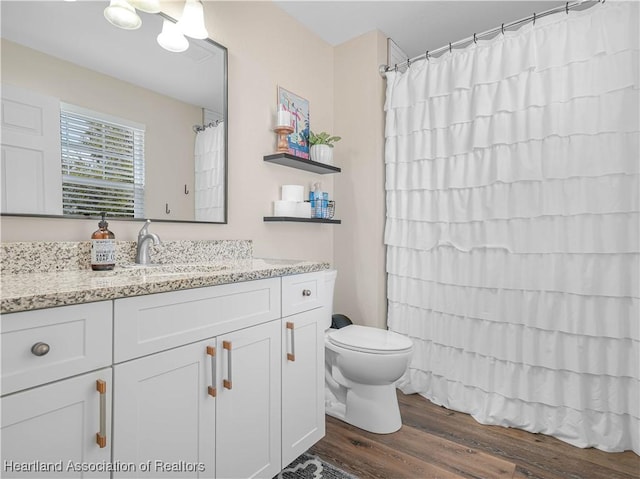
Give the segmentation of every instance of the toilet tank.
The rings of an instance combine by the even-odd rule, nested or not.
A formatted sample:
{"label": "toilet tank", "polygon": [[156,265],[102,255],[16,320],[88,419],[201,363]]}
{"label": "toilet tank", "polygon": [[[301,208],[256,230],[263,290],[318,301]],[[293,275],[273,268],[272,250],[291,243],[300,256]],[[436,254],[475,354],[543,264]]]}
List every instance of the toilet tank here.
{"label": "toilet tank", "polygon": [[333,311],[333,306],[334,290],[335,282],[337,275],[337,270],[324,270],[324,278],[325,282],[324,287],[324,293],[323,304],[326,310],[325,318],[323,321],[324,329],[328,329],[331,325],[331,318]]}

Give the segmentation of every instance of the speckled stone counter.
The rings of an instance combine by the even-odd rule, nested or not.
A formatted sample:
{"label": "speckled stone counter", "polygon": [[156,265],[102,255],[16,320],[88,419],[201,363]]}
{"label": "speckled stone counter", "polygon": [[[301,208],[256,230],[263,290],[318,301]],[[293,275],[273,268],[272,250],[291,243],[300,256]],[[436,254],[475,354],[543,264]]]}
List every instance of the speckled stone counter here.
{"label": "speckled stone counter", "polygon": [[[177,254],[178,245],[170,245],[165,247],[175,249],[170,257],[179,268],[175,271],[164,269],[126,267],[119,265],[112,271],[94,271],[84,268],[61,270],[52,269],[44,270],[50,272],[25,272],[9,273],[5,271],[22,271],[4,264],[18,253],[6,247],[12,243],[3,244],[1,288],[0,295],[0,313],[7,313],[149,294],[216,285],[324,270],[329,268],[329,264],[325,262],[247,258],[247,251],[251,252],[251,245],[238,246],[243,254],[233,255],[219,251],[217,256],[211,255],[205,244],[206,258],[198,255]],[[68,253],[64,260],[67,264],[84,265],[73,253]],[[68,252],[76,248],[84,254],[84,246],[73,247],[69,242],[64,249]],[[31,248],[27,247],[32,253],[42,247],[42,243],[34,243]],[[202,253],[203,249],[192,244],[193,250]],[[172,264],[165,260],[164,265]],[[52,252],[49,248],[47,257]],[[31,263],[35,261],[32,256]]]}
{"label": "speckled stone counter", "polygon": [[[13,242],[0,244],[0,273],[15,274],[65,271],[90,270],[91,254],[91,241],[69,242],[42,241],[44,242]],[[153,262],[162,264],[181,263],[201,263],[252,259],[253,255],[253,245],[251,240],[204,240],[199,241],[164,241],[158,245],[151,244],[149,248],[150,256]],[[116,241],[116,264],[134,263],[136,251],[136,241]]]}

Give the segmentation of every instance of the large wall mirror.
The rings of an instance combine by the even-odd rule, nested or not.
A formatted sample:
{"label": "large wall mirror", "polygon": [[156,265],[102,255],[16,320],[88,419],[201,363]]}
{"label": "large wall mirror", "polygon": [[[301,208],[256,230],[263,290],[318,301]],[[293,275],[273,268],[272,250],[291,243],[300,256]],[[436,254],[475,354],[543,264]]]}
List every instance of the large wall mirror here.
{"label": "large wall mirror", "polygon": [[150,14],[138,11],[143,23],[139,29],[125,30],[111,25],[102,14],[109,1],[4,1],[0,2],[1,14],[2,149],[1,202],[2,215],[95,217],[104,210],[110,218],[148,218],[152,220],[227,223],[227,49],[213,41],[188,39],[188,50],[178,53],[165,50],[156,41],[165,21],[172,19],[163,14]]}

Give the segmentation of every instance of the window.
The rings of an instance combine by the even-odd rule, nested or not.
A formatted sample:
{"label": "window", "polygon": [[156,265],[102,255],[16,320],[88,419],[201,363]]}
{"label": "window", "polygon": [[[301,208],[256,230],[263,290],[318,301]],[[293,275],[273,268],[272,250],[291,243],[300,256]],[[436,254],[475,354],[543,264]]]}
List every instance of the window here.
{"label": "window", "polygon": [[63,103],[60,110],[63,211],[64,215],[88,215],[95,216],[104,211],[111,217],[144,217],[144,126],[131,122]]}

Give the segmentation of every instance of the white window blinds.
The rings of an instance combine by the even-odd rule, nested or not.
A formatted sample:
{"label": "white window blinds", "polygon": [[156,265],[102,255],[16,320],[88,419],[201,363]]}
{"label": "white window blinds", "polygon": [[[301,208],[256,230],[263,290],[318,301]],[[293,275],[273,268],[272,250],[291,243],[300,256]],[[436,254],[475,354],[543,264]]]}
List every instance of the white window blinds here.
{"label": "white window blinds", "polygon": [[78,215],[96,215],[103,211],[112,217],[144,217],[144,126],[71,105],[62,103],[60,119],[63,203],[63,214]]}

